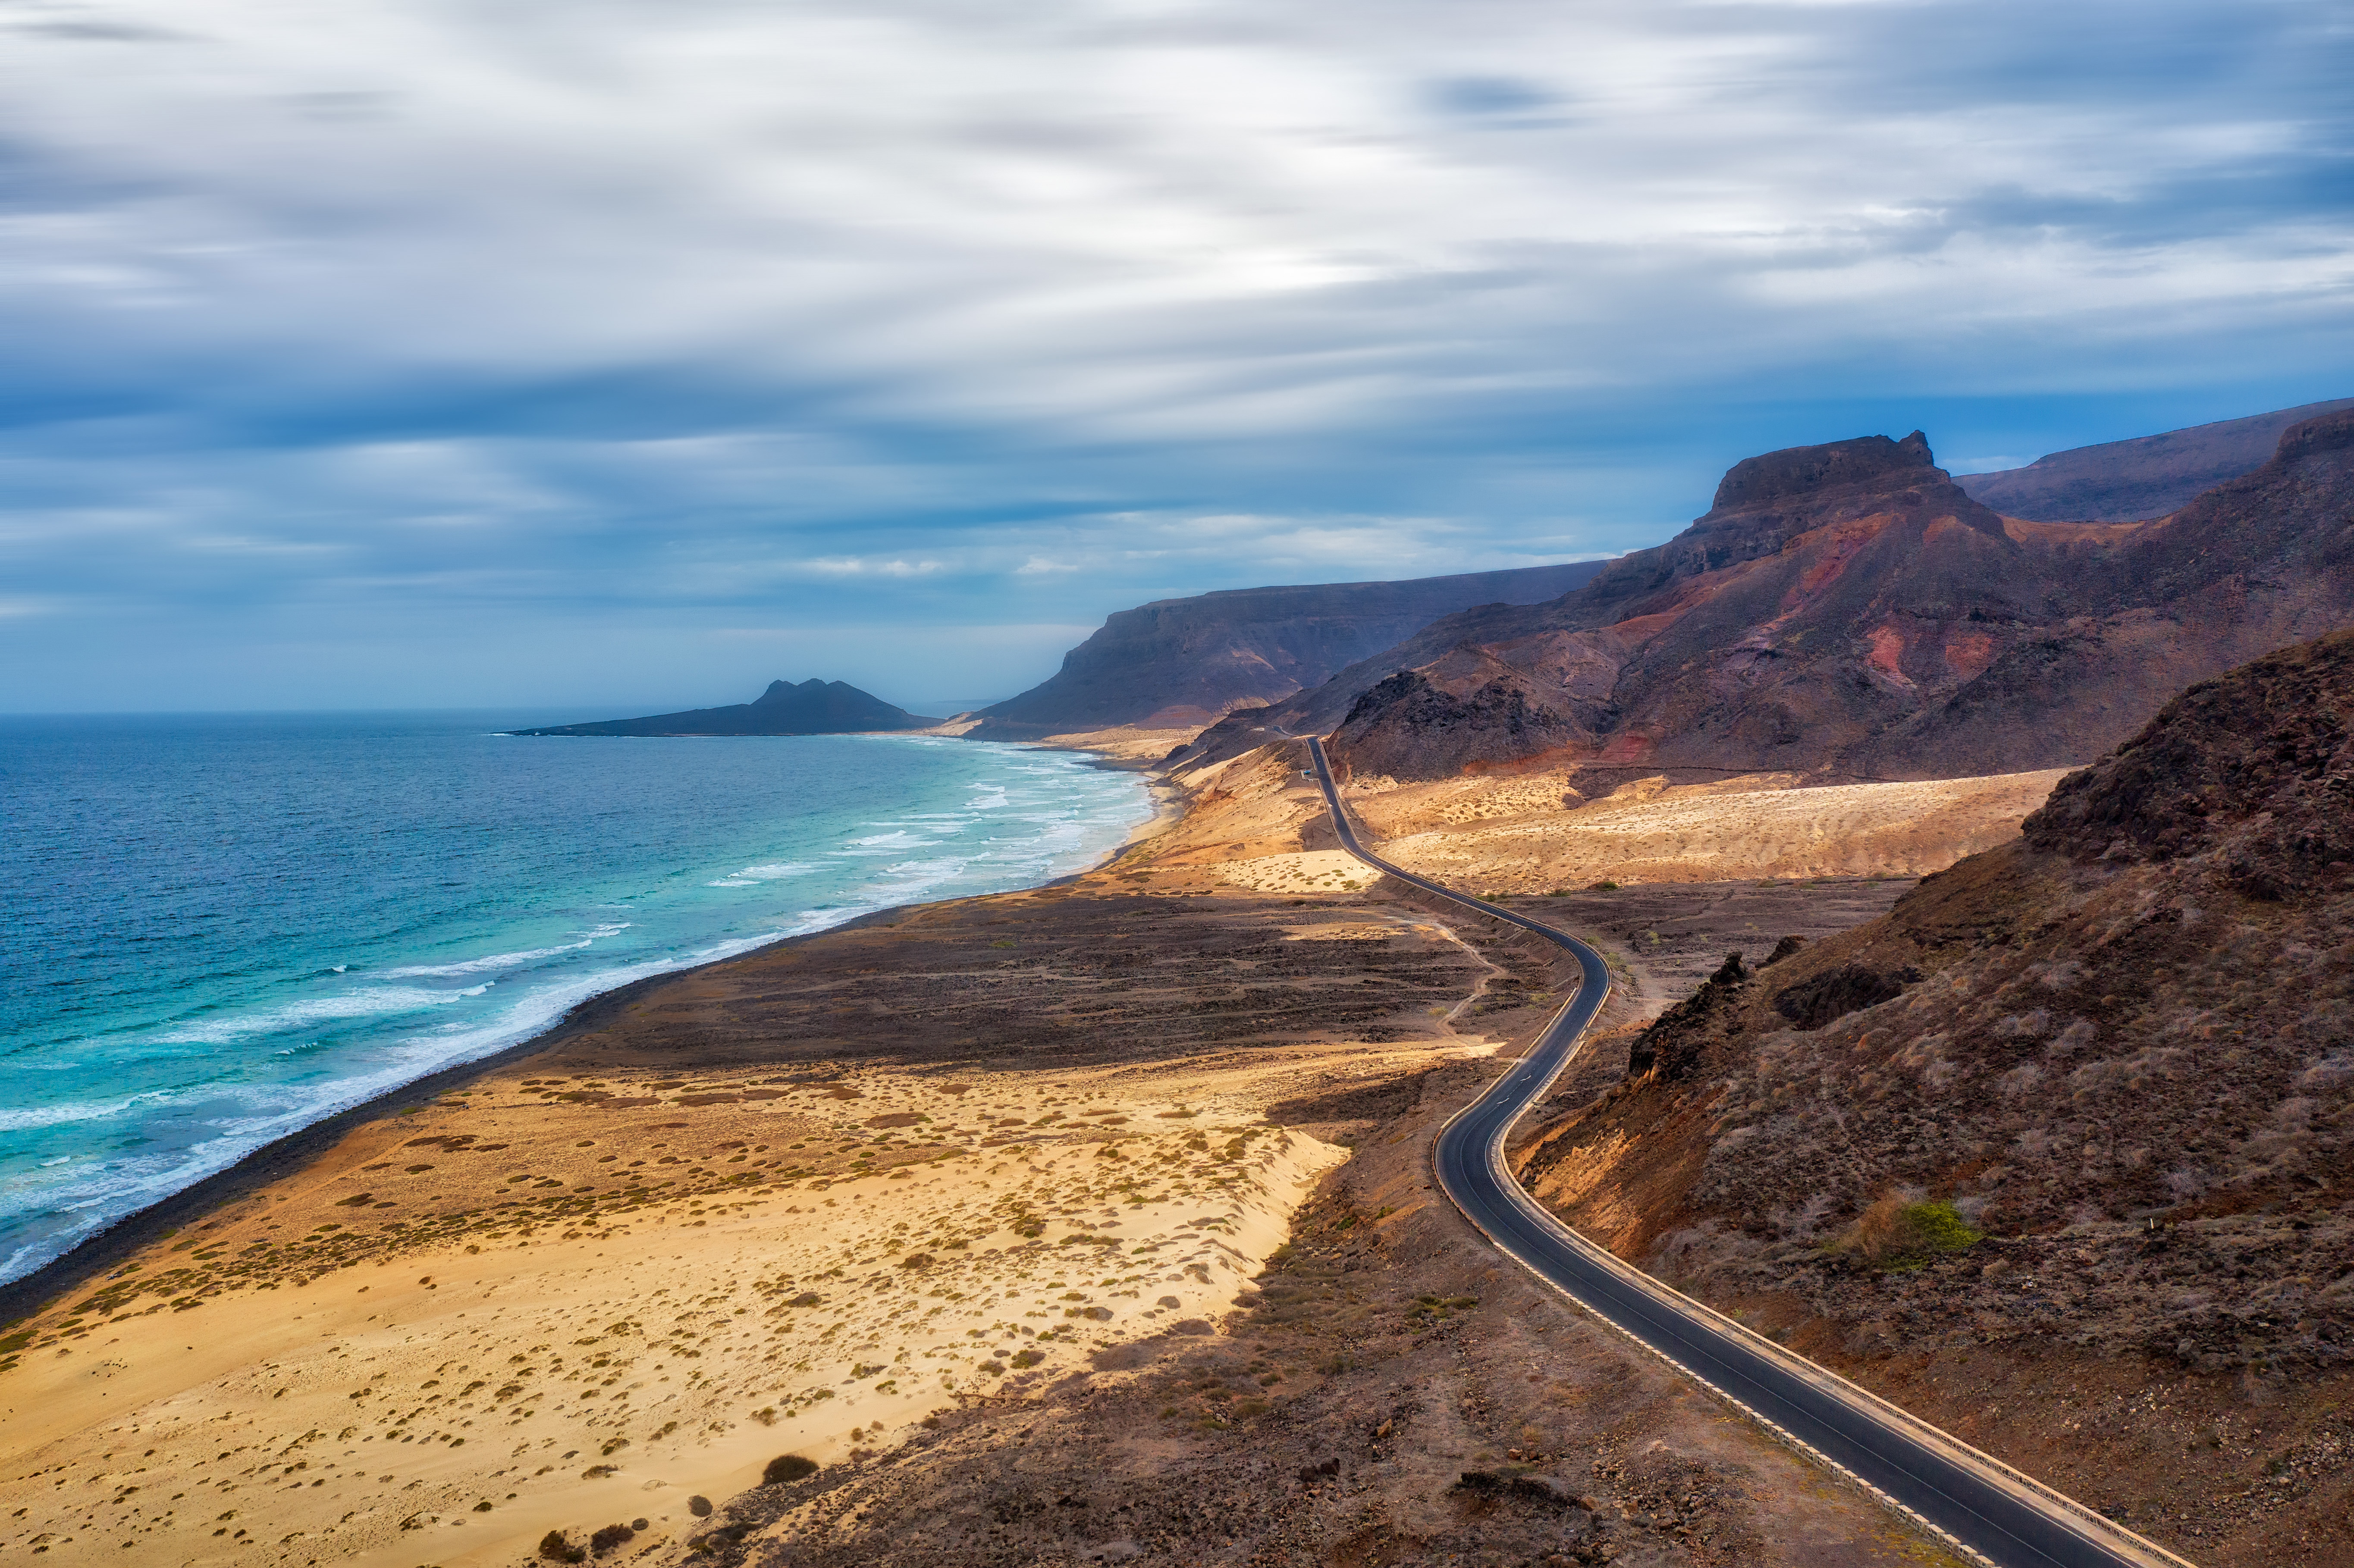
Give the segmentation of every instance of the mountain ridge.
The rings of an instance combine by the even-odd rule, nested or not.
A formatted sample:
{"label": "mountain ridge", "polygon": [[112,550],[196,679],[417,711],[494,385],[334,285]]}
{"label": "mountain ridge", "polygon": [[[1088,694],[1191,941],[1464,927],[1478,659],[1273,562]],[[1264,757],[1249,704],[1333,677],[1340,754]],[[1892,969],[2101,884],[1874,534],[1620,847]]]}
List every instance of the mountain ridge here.
{"label": "mountain ridge", "polygon": [[1977,502],[1935,464],[1924,437],[1871,437],[1763,455],[1729,470],[1712,509],[1668,543],[1617,558],[1583,588],[1543,606],[1458,611],[1310,692],[1227,719],[1196,740],[1204,759],[1249,747],[1268,728],[1331,734],[1335,760],[1354,772],[1406,779],[1548,765],[1610,775],[1793,771],[1819,779],[1894,779],[1975,775],[2080,764],[2126,737],[2179,688],[2276,648],[2354,621],[2354,407],[2289,426],[2268,461],[2156,522],[2050,524],[2005,516]]}
{"label": "mountain ridge", "polygon": [[1478,604],[1541,601],[1588,581],[1606,563],[1585,562],[1424,578],[1234,589],[1153,601],[1112,614],[1097,632],[1068,652],[1055,676],[981,713],[972,739],[1017,739],[1129,725],[1149,728],[1204,726],[1239,706],[1275,702],[1327,679],[1335,670],[1394,643],[1440,615]]}
{"label": "mountain ridge", "polygon": [[2354,406],[2354,398],[2340,398],[2156,434],[2048,453],[2022,468],[1956,476],[1956,483],[1973,498],[2005,514],[2041,522],[2123,522],[2154,518],[2171,513],[2216,485],[2253,471],[2273,456],[2278,439],[2293,424]]}

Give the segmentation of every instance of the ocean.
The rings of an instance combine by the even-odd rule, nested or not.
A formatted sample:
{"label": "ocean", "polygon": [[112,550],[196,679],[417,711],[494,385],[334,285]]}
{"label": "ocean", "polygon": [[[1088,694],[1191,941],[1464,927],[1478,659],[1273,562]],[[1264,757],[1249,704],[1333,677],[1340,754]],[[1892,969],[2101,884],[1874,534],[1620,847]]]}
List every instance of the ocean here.
{"label": "ocean", "polygon": [[916,736],[529,739],[495,733],[516,725],[573,721],[535,713],[0,718],[0,1281],[22,1277],[113,1221],[226,1167],[265,1142],[440,1068],[490,1054],[543,1032],[579,1001],[644,976],[724,958],[896,905],[1031,886],[1095,863],[1151,814],[1143,783],[1067,753]]}

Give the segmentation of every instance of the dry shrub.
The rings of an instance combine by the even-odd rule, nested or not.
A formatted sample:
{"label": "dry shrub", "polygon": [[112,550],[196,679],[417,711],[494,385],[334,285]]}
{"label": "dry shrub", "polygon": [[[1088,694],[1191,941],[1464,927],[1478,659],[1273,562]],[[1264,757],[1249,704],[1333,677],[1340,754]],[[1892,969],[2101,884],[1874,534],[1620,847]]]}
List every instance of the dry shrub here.
{"label": "dry shrub", "polygon": [[808,1457],[796,1454],[787,1454],[772,1459],[766,1467],[763,1477],[764,1484],[781,1484],[799,1480],[817,1472],[819,1466]]}
{"label": "dry shrub", "polygon": [[1839,1238],[1834,1247],[1877,1267],[1917,1266],[1940,1254],[1963,1250],[1981,1240],[1984,1234],[1970,1227],[1950,1202],[1913,1201],[1901,1192],[1891,1192],[1875,1201]]}

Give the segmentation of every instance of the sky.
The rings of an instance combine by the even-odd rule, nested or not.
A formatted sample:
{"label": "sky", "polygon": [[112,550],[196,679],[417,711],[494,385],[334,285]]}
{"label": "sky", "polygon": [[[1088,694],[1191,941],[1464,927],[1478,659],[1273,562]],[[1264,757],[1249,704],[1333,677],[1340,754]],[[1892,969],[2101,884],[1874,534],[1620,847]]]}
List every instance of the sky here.
{"label": "sky", "polygon": [[1043,678],[1109,610],[1208,588],[1431,575],[1606,556],[1660,541],[1704,509],[1721,471],[1756,450],[1921,427],[1954,470],[2354,393],[2354,14],[2345,0],[1734,4],[1357,0],[1338,4],[651,0],[0,3],[0,712],[491,706],[652,711],[748,699],[771,679],[843,678],[906,704],[1006,696]]}

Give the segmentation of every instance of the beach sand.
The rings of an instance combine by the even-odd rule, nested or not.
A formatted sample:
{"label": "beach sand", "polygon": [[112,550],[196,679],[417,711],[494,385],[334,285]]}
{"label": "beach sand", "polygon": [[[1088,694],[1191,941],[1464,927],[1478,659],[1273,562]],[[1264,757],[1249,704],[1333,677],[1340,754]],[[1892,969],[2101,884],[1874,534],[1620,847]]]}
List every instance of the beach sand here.
{"label": "beach sand", "polygon": [[1055,1075],[969,1072],[950,1082],[877,1068],[785,1086],[740,1073],[598,1083],[500,1073],[418,1112],[358,1130],[299,1180],[267,1189],[166,1244],[138,1271],[95,1283],[0,1386],[0,1455],[19,1542],[58,1561],[119,1562],[124,1546],[185,1562],[504,1563],[552,1527],[647,1519],[652,1534],[689,1524],[688,1499],[741,1491],[780,1453],[835,1463],[960,1395],[1021,1391],[1063,1373],[1102,1347],[1224,1310],[1284,1235],[1291,1210],[1343,1150],[1260,1120],[1266,1094],[1300,1069],[1299,1060],[1185,1075],[1183,1104],[1116,1067]]}

